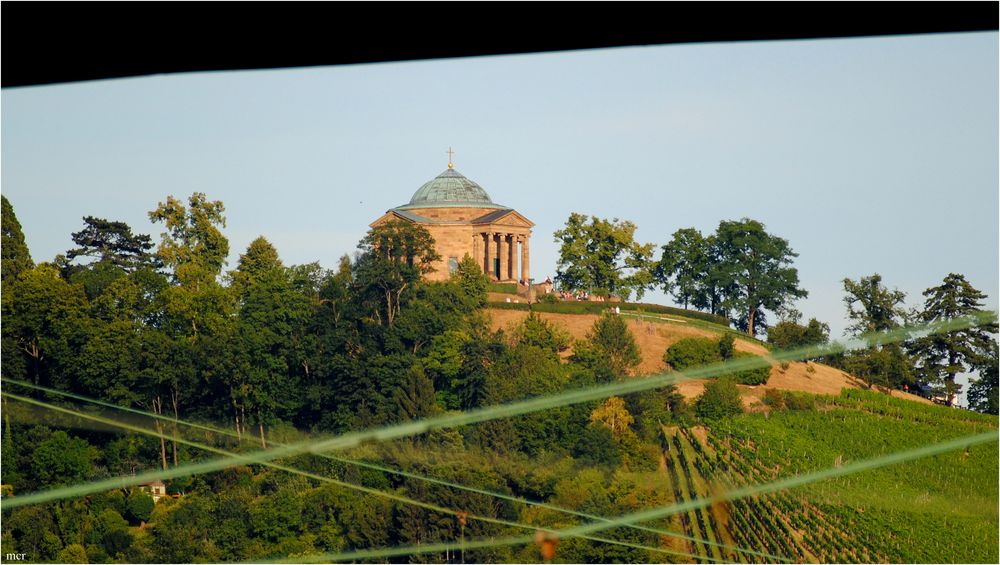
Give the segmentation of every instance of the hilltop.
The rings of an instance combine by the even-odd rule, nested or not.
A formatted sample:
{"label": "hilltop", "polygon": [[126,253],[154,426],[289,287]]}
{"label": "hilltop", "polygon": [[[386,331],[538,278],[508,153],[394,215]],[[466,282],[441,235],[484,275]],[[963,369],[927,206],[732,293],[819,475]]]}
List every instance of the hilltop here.
{"label": "hilltop", "polygon": [[[734,330],[700,320],[688,320],[675,316],[639,315],[623,311],[622,315],[627,318],[629,327],[641,351],[642,361],[636,372],[636,376],[660,373],[670,369],[662,360],[666,349],[679,340],[690,337],[715,338]],[[776,363],[766,384],[752,387],[740,385],[744,403],[748,409],[754,409],[768,389],[776,389],[821,394],[838,395],[842,390],[865,388],[862,381],[843,371],[821,363],[790,362],[786,369]],[[598,318],[598,314],[581,314],[538,312],[539,316],[565,329],[575,339],[584,339],[587,332]],[[527,317],[528,311],[490,308],[492,330],[510,328]],[[770,351],[763,343],[739,333],[735,345],[736,350],[766,357]],[[684,381],[678,384],[678,391],[691,401],[703,392],[706,379]],[[892,396],[926,404],[931,404],[926,398],[893,389]],[[566,358],[573,353],[570,349],[562,354]]]}

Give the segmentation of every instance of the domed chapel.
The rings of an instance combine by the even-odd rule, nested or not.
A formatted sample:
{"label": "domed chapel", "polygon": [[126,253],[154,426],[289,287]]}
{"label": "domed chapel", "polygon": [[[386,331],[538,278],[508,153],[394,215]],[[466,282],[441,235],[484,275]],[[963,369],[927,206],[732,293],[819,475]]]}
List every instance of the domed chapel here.
{"label": "domed chapel", "polygon": [[457,171],[449,158],[448,169],[419,188],[408,203],[389,210],[381,217],[370,224],[373,228],[389,221],[400,220],[418,224],[429,231],[435,242],[435,248],[441,259],[433,265],[435,271],[426,276],[428,280],[446,280],[458,267],[458,263],[468,253],[491,279],[500,282],[528,282],[530,275],[529,241],[534,224],[514,209],[495,203],[483,188]]}

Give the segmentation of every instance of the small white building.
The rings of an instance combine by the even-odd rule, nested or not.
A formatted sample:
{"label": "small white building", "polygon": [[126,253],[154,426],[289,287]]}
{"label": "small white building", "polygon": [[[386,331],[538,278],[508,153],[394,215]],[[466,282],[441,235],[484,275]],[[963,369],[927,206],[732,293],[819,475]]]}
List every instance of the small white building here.
{"label": "small white building", "polygon": [[150,493],[154,501],[157,502],[162,498],[167,497],[166,487],[165,482],[158,480],[141,485],[140,488],[143,490]]}

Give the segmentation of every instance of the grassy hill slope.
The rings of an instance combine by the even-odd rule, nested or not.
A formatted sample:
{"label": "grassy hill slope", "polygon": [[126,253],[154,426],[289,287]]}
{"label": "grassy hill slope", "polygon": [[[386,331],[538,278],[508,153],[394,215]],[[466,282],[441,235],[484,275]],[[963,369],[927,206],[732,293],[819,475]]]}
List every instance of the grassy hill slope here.
{"label": "grassy hill slope", "polygon": [[[640,317],[623,311],[642,354],[642,362],[637,371],[638,375],[654,374],[669,370],[663,359],[663,354],[670,345],[681,339],[692,337],[718,338],[724,333],[734,333],[729,328],[699,320],[690,320],[673,317],[644,315]],[[790,362],[786,368],[775,364],[767,384],[754,387],[741,386],[745,405],[750,409],[760,408],[760,401],[767,389],[779,389],[821,394],[838,394],[841,390],[862,388],[862,382],[840,370],[818,363]],[[565,329],[576,339],[583,339],[599,316],[595,314],[575,314],[538,312],[539,316]],[[513,327],[529,314],[524,310],[490,308],[493,330]],[[737,350],[758,355],[767,355],[769,351],[766,344],[738,333],[739,338],[735,344]],[[703,392],[705,380],[692,380],[679,383],[678,391],[690,400]],[[929,404],[925,398],[899,391],[892,391],[893,396],[917,402]]]}

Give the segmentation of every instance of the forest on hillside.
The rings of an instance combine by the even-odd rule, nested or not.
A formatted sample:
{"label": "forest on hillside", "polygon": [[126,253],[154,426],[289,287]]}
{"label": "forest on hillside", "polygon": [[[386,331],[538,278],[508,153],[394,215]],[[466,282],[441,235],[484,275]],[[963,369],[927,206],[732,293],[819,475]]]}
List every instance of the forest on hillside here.
{"label": "forest on hillside", "polygon": [[[622,317],[608,314],[596,321],[585,340],[574,342],[562,329],[533,315],[509,330],[491,331],[486,313],[488,281],[470,258],[444,283],[421,279],[437,258],[428,232],[410,224],[390,223],[370,231],[334,270],[313,264],[286,266],[266,238],[254,239],[231,271],[224,269],[229,250],[223,204],[197,192],[184,202],[170,197],[148,214],[165,229],[158,243],[119,222],[88,216],[66,254],[35,265],[9,201],[3,200],[2,335],[3,416],[2,469],[5,502],[37,492],[156,470],[170,470],[221,455],[272,449],[290,443],[479,409],[631,379],[641,356]],[[693,514],[650,521],[642,528],[615,528],[599,535],[489,547],[464,544],[468,541],[528,535],[661,506],[707,494],[694,480],[678,491],[680,472],[697,460],[672,430],[707,424],[740,435],[743,409],[736,385],[766,382],[768,369],[738,371],[710,383],[698,401],[689,404],[670,386],[574,404],[325,454],[302,454],[271,464],[249,464],[167,480],[168,497],[158,502],[137,486],[3,509],[2,551],[24,553],[37,562],[190,562],[259,560],[390,547],[458,543],[462,548],[388,558],[403,561],[535,562],[556,550],[560,562],[754,561],[802,557],[788,547],[734,537],[710,515]],[[675,370],[737,358],[731,337],[680,342],[661,354]],[[790,346],[817,341],[817,329],[791,322],[771,328]],[[995,427],[995,418],[969,414],[970,421],[922,439],[943,439]],[[771,399],[773,411],[815,411],[817,400],[794,394]],[[875,367],[885,347],[839,360]],[[976,481],[991,471],[989,459],[976,460]],[[872,311],[855,305],[859,325],[873,320]],[[894,556],[873,541],[868,555]],[[830,511],[831,528],[848,528]],[[863,418],[883,417],[865,408]]]}

